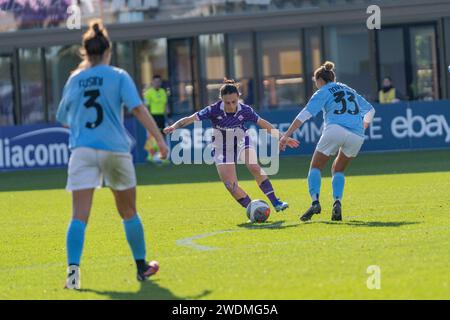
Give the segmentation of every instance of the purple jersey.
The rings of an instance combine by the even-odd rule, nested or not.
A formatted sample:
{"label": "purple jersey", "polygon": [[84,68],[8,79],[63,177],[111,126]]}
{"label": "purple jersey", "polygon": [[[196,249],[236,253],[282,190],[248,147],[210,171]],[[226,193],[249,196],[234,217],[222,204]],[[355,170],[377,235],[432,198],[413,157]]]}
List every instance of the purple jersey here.
{"label": "purple jersey", "polygon": [[250,106],[239,103],[235,113],[226,113],[224,107],[223,101],[218,101],[196,113],[197,120],[210,120],[212,124],[212,128],[215,129],[213,135],[213,154],[216,160],[216,163],[236,163],[238,159],[240,152],[245,149],[250,147],[250,141],[249,137],[246,133],[247,129],[244,124],[248,122],[258,123],[259,117],[255,111]]}
{"label": "purple jersey", "polygon": [[220,130],[226,130],[239,128],[245,131],[248,129],[244,125],[245,122],[252,122],[257,123],[259,117],[254,110],[250,106],[243,104],[239,103],[237,108],[237,112],[233,114],[227,114],[224,109],[224,105],[223,101],[219,101],[203,109],[196,114],[198,120],[211,120],[213,128]]}

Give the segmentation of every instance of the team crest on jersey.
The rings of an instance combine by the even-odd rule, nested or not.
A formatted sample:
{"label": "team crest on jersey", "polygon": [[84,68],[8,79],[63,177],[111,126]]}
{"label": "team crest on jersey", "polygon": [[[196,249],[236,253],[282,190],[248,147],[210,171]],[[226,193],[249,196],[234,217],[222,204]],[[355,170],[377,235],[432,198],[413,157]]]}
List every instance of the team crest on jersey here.
{"label": "team crest on jersey", "polygon": [[245,118],[241,115],[238,117],[239,121],[241,121]]}
{"label": "team crest on jersey", "polygon": [[218,116],[217,118],[218,120],[222,120],[224,118],[222,116]]}
{"label": "team crest on jersey", "polygon": [[210,107],[208,107],[206,108],[202,110],[201,110],[199,114],[202,116],[206,114],[210,109]]}

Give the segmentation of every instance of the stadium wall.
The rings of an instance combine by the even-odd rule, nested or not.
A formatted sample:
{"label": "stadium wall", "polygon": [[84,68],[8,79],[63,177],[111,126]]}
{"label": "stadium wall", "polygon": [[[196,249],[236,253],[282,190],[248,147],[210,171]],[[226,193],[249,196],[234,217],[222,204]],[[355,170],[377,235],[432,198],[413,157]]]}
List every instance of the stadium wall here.
{"label": "stadium wall", "polygon": [[[372,125],[367,131],[366,141],[361,152],[379,152],[388,151],[450,148],[450,100],[430,102],[414,102],[383,105],[375,105],[377,112]],[[59,168],[67,166],[70,153],[68,146],[68,130],[56,124],[42,124],[40,125],[31,125],[4,127],[0,127],[0,171],[7,171],[46,168]],[[323,119],[319,116],[305,124],[302,128],[295,133],[295,137],[301,141],[301,148],[284,152],[282,156],[311,154],[314,150],[322,129]],[[133,118],[127,118],[125,124],[133,142],[132,153],[136,163],[141,163],[145,161],[146,153],[143,148],[146,138],[146,133],[142,126]],[[282,131],[285,131],[299,110],[292,109],[283,111],[261,112],[260,115],[272,123]],[[183,152],[194,146],[193,140],[189,141],[189,136],[202,140],[202,136],[193,134],[193,127],[187,128],[182,136],[184,140],[171,141],[171,147],[182,142]],[[203,123],[203,129],[207,129],[208,123]],[[201,143],[201,147],[205,147],[206,143]],[[257,129],[251,125],[250,130]],[[205,130],[199,134],[204,135]]]}

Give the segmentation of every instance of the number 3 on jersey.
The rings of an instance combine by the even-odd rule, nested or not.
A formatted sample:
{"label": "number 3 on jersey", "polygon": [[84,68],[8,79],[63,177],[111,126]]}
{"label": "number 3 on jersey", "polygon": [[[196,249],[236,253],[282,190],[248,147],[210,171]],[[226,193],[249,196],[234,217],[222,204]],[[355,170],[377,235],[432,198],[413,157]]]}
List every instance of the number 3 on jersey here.
{"label": "number 3 on jersey", "polygon": [[[334,94],[336,104],[337,103],[341,103],[342,105],[342,109],[334,111],[334,114],[338,114],[338,115],[346,113],[346,112],[352,115],[356,115],[359,114],[360,110],[358,104],[357,104],[355,95],[351,92],[347,91],[339,91]],[[354,104],[355,108],[354,110],[347,109],[347,101]]]}
{"label": "number 3 on jersey", "polygon": [[103,111],[102,107],[96,100],[100,95],[100,91],[98,90],[91,90],[89,91],[85,91],[84,96],[85,97],[89,97],[89,99],[83,105],[87,108],[95,108],[96,110],[97,116],[95,122],[87,122],[85,125],[86,128],[93,129],[97,127],[102,123],[103,119]]}

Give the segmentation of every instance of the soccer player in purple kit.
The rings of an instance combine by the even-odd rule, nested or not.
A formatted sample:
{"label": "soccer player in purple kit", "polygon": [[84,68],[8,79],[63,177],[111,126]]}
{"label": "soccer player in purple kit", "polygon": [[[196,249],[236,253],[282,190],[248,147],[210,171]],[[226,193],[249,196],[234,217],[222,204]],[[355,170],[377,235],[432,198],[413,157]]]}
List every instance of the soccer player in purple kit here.
{"label": "soccer player in purple kit", "polygon": [[[225,79],[224,83],[220,90],[220,100],[215,103],[188,117],[182,118],[172,125],[164,129],[164,133],[169,134],[175,130],[189,125],[196,121],[210,120],[214,129],[213,138],[213,154],[218,173],[226,188],[242,207],[247,208],[251,200],[247,194],[238,184],[235,165],[238,159],[244,161],[248,169],[255,179],[259,187],[268,198],[277,212],[282,211],[288,208],[288,203],[284,202],[277,198],[271,183],[267,176],[258,164],[256,150],[251,146],[250,138],[247,134],[247,129],[243,124],[247,122],[252,122],[267,130],[272,136],[280,137],[278,130],[273,127],[269,122],[259,117],[253,109],[249,106],[239,102],[240,94],[238,84],[233,80],[229,80]],[[289,138],[287,145],[290,147],[295,148],[299,146],[299,142],[295,139]],[[231,139],[229,133],[233,133]]]}

